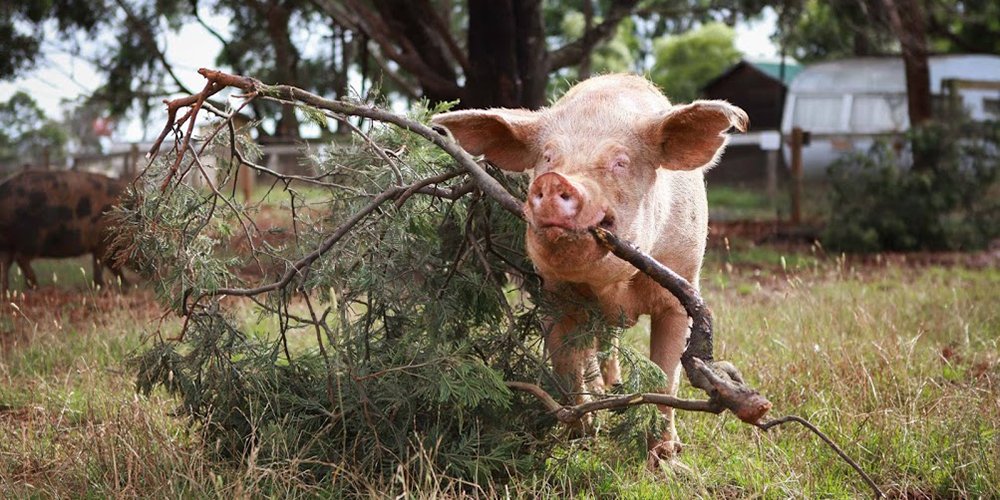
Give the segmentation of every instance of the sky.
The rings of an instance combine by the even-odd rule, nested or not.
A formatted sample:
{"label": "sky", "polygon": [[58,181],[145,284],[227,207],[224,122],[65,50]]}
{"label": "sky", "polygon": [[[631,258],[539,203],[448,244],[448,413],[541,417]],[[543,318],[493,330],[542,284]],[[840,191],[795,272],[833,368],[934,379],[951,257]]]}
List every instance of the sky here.
{"label": "sky", "polygon": [[[30,93],[50,118],[61,119],[63,115],[62,101],[89,94],[100,85],[101,77],[90,64],[64,52],[49,54],[44,60],[40,60],[36,68],[13,82],[0,82],[0,102],[5,101],[18,90]],[[166,58],[174,67],[175,73],[190,89],[199,90],[204,84],[204,79],[195,71],[202,67],[215,67],[215,56],[221,49],[221,44],[197,23],[186,24],[179,32],[166,35]],[[736,47],[747,57],[753,59],[772,59],[777,57],[777,49],[769,39],[774,30],[777,15],[772,9],[766,9],[760,19],[748,24],[736,25]],[[160,125],[145,127],[133,120],[120,128],[113,139],[118,142],[129,142],[149,140],[157,133]],[[205,21],[225,36],[227,23],[225,17],[207,15]],[[154,113],[153,122],[159,122]]]}

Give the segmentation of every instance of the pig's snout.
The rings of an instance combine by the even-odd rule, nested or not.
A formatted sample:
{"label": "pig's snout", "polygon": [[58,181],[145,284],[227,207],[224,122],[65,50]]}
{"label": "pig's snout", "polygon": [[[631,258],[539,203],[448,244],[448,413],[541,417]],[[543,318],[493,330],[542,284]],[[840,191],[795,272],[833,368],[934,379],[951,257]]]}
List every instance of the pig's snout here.
{"label": "pig's snout", "polygon": [[537,177],[530,186],[528,196],[532,217],[532,221],[536,227],[560,227],[566,229],[577,229],[576,219],[585,202],[585,194],[567,178],[555,172],[550,172]]}
{"label": "pig's snout", "polygon": [[559,227],[566,230],[577,231],[585,230],[592,225],[600,224],[606,227],[613,219],[606,214],[606,210],[598,206],[589,197],[585,188],[575,181],[555,172],[550,172],[538,176],[532,183],[528,191],[529,216],[532,224],[539,229]]}

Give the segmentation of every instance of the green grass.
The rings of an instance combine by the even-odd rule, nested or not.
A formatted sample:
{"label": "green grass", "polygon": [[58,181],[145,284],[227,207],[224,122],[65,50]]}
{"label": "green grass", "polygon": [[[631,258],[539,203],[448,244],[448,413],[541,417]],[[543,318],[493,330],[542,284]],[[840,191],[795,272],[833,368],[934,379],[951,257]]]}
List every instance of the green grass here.
{"label": "green grass", "polygon": [[[84,289],[93,287],[93,273],[91,257],[87,256],[68,259],[35,259],[31,261],[31,266],[35,271],[40,286],[56,285],[74,289]],[[15,264],[10,273],[10,289],[20,291],[25,289],[24,275],[21,269]],[[103,273],[106,282],[113,280],[113,275],[106,268]]]}
{"label": "green grass", "polygon": [[[775,196],[771,196],[761,187],[746,187],[712,183],[707,186],[707,196],[711,220],[723,221],[740,220],[768,221],[777,219],[788,220],[791,212],[791,193],[788,183],[780,185]],[[829,211],[827,197],[828,188],[824,183],[810,182],[802,186],[801,206],[803,221],[824,220]]]}
{"label": "green grass", "polygon": [[[703,275],[703,290],[716,318],[716,357],[734,362],[774,404],[773,415],[796,414],[810,419],[842,446],[886,490],[894,494],[952,497],[997,497],[1000,493],[1000,312],[996,292],[1000,287],[1000,269],[852,267],[842,261],[817,259],[808,254],[785,255],[786,267],[780,268],[781,252],[766,248],[742,261],[711,259]],[[149,293],[137,290],[124,296],[83,289],[66,292],[65,300],[32,304],[32,297],[55,295],[51,288],[29,294],[9,323],[15,328],[0,334],[0,497],[156,497],[307,496],[336,493],[337,484],[324,484],[320,492],[279,467],[216,463],[207,447],[181,419],[170,416],[178,402],[155,393],[151,398],[136,396],[125,358],[142,345],[143,336],[160,328],[165,335],[175,335],[181,323],[149,307]],[[569,442],[550,459],[545,475],[487,491],[488,496],[542,497],[673,498],[856,498],[870,495],[860,478],[816,437],[799,427],[785,426],[763,433],[728,416],[681,413],[677,428],[686,447],[680,461],[687,467],[655,472],[645,470],[643,457],[630,455],[608,438]],[[420,496],[434,496],[440,487],[431,476],[416,483],[371,486],[374,495],[416,489]],[[628,332],[625,342],[641,350],[647,349],[646,333],[642,325]],[[682,396],[700,396],[685,384]],[[744,266],[757,258],[767,265]],[[69,285],[60,273],[59,287]]]}
{"label": "green grass", "polygon": [[[979,497],[1000,495],[1000,450],[995,446],[998,429],[998,345],[1000,318],[995,292],[1000,284],[1000,270],[921,269],[825,270],[779,280],[739,276],[716,279],[718,271],[706,273],[706,299],[716,313],[716,357],[734,362],[774,404],[773,415],[795,414],[808,418],[841,444],[886,490],[954,497]],[[855,498],[868,492],[858,476],[815,437],[800,428],[786,427],[763,434],[729,417],[683,414],[678,421],[680,436],[689,445],[683,459],[693,472],[670,484],[651,484],[674,496],[790,496]],[[628,339],[637,348],[643,347],[645,333],[638,329]],[[753,293],[742,291],[750,281]]]}

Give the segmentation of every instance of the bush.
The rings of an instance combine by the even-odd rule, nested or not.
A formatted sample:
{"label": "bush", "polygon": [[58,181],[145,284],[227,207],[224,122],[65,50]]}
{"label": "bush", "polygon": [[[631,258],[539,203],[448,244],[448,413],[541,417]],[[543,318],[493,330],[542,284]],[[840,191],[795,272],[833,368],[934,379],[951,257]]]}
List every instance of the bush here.
{"label": "bush", "polygon": [[929,250],[969,250],[981,248],[1000,235],[1000,199],[998,190],[1000,134],[1000,122],[966,122],[958,124],[932,124],[912,131],[904,137],[912,149],[895,148],[887,141],[878,141],[867,153],[850,155],[832,165],[829,171],[831,183],[830,197],[831,213],[821,238],[826,247],[835,250],[867,252]]}
{"label": "bush", "polygon": [[[452,159],[426,141],[399,129],[374,126],[366,140],[342,141],[315,159],[317,177],[286,182],[267,196],[268,204],[240,206],[235,198],[167,180],[175,158],[159,159],[146,174],[144,194],[116,214],[127,235],[117,240],[133,266],[151,278],[164,305],[186,316],[182,343],[154,336],[151,346],[134,360],[139,391],[147,393],[161,387],[180,398],[179,414],[188,416],[204,441],[221,459],[272,467],[344,495],[388,495],[423,488],[464,491],[474,485],[492,486],[540,470],[555,444],[555,420],[532,396],[509,391],[504,380],[538,382],[552,394],[563,394],[543,359],[540,319],[548,306],[537,299],[540,284],[523,252],[524,223],[470,188],[467,175],[455,169]],[[389,189],[436,176],[435,192],[409,192],[410,197],[378,206],[312,263],[300,269],[292,266]],[[612,435],[645,458],[645,432],[662,423],[655,408],[646,405],[615,417]],[[624,390],[639,392],[662,386],[662,371],[626,350]],[[219,288],[249,288],[278,281],[288,270],[297,270],[288,285],[238,301],[213,295]],[[498,175],[512,192],[523,194],[524,182]],[[605,339],[616,332],[597,325],[590,334]],[[265,214],[283,227],[262,228]],[[449,190],[465,193],[455,199],[434,194]]]}

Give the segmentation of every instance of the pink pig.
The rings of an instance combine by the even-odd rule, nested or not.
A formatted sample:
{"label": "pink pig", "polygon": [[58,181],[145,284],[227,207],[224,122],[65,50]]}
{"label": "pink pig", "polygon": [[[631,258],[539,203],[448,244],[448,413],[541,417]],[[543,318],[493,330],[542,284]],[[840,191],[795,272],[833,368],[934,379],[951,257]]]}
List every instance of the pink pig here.
{"label": "pink pig", "polygon": [[[616,74],[592,78],[575,86],[550,108],[534,111],[508,109],[466,110],[439,114],[432,121],[449,129],[463,148],[507,171],[534,170],[524,211],[527,221],[527,251],[550,292],[568,288],[598,304],[609,322],[634,324],[640,315],[651,315],[650,358],[665,372],[668,382],[662,391],[674,396],[678,389],[681,357],[689,330],[689,318],[673,295],[597,244],[586,228],[599,225],[632,243],[697,286],[707,235],[708,212],[703,171],[716,163],[727,141],[727,131],[732,127],[745,132],[748,120],[744,111],[723,101],[700,101],[675,107],[652,83],[637,75]],[[586,387],[594,393],[619,382],[620,372],[613,356],[604,366],[603,377],[599,377],[594,347],[570,346],[565,340],[587,315],[567,300],[562,314],[549,324],[545,342],[556,372],[570,379],[579,402],[585,400]],[[669,459],[680,449],[671,408],[661,407],[668,431],[649,440],[652,455]]]}

